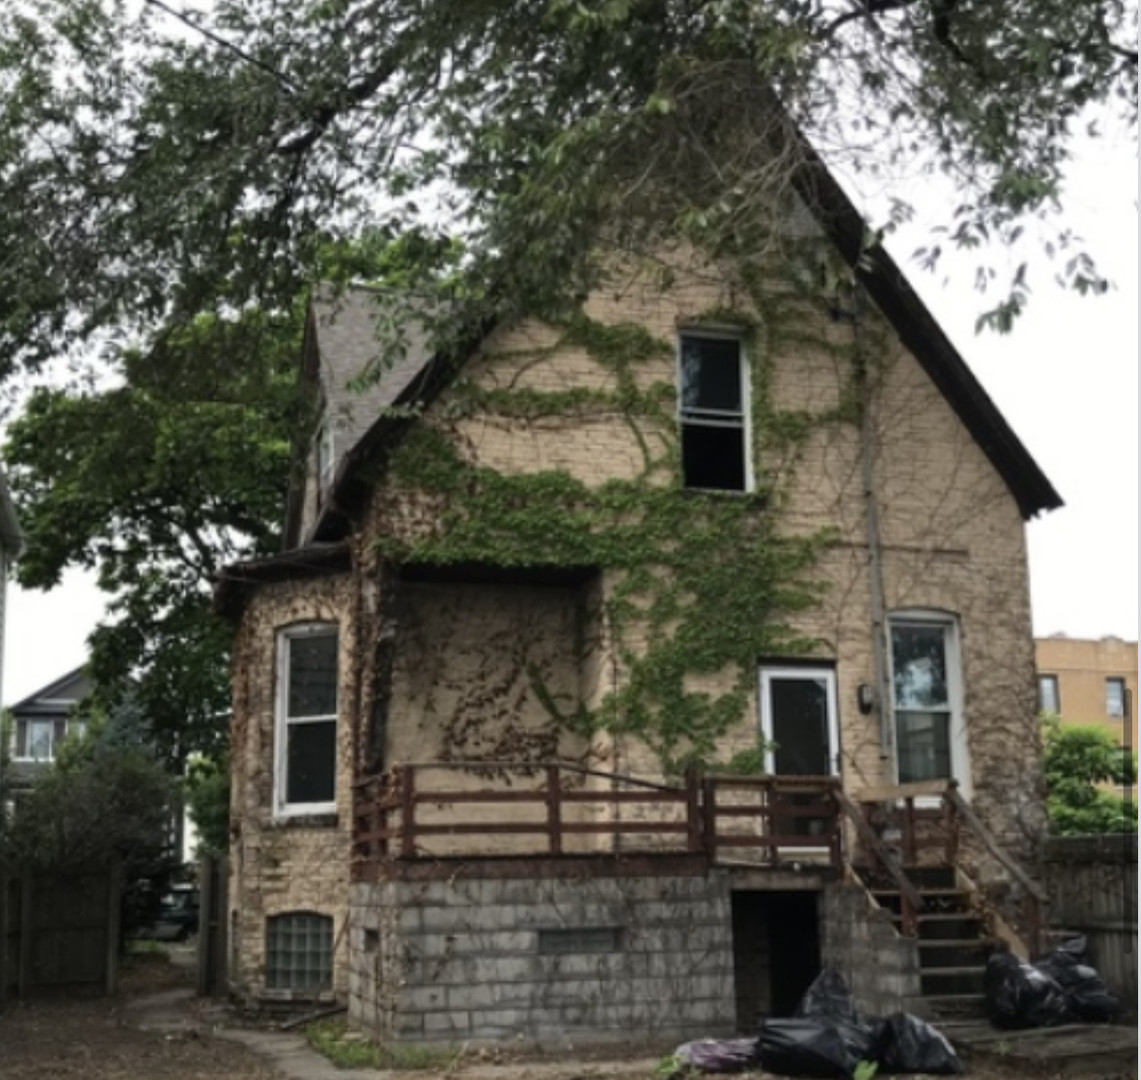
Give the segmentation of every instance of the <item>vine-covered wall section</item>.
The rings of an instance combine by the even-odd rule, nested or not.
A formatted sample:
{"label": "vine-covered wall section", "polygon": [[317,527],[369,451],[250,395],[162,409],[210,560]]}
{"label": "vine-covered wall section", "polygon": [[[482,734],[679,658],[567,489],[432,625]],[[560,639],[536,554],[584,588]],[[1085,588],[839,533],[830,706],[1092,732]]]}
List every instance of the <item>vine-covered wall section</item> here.
{"label": "vine-covered wall section", "polygon": [[[533,690],[563,726],[590,740],[600,732],[631,737],[653,751],[655,767],[676,770],[687,760],[722,761],[728,741],[743,750],[755,740],[754,684],[758,657],[809,653],[816,643],[796,628],[794,616],[817,603],[825,587],[813,570],[817,554],[833,532],[828,526],[793,533],[781,528],[782,508],[795,481],[798,450],[814,427],[848,424],[857,417],[825,318],[812,347],[832,357],[840,381],[823,400],[790,409],[778,407],[771,397],[773,355],[805,347],[805,324],[765,314],[764,297],[734,298],[711,276],[662,293],[643,281],[619,297],[596,301],[558,327],[534,325],[498,335],[393,451],[374,523],[377,544],[385,557],[399,562],[597,568],[603,581],[601,620],[609,635],[609,669],[598,690],[567,709],[537,678]],[[682,488],[677,420],[676,333],[684,327],[732,330],[740,335],[750,370],[755,489],[747,494],[698,492]]]}

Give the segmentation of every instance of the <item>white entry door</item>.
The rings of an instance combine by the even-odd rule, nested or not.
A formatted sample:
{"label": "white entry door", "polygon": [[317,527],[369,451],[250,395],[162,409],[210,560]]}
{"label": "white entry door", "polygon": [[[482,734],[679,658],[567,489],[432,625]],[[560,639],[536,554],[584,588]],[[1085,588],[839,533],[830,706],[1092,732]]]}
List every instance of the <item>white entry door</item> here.
{"label": "white entry door", "polygon": [[760,670],[760,720],[762,733],[766,742],[766,770],[777,775],[828,776],[838,773],[838,730],[835,671],[829,667],[764,666]]}

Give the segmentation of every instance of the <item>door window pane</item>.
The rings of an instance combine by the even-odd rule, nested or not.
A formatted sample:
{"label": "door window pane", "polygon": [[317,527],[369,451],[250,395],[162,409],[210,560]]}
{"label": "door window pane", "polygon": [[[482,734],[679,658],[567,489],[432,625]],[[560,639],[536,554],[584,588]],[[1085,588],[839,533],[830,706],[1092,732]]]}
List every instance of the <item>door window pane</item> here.
{"label": "door window pane", "polygon": [[774,678],[770,680],[770,702],[772,721],[772,738],[776,745],[774,752],[774,772],[784,775],[829,776],[828,698],[826,681],[822,678]]}

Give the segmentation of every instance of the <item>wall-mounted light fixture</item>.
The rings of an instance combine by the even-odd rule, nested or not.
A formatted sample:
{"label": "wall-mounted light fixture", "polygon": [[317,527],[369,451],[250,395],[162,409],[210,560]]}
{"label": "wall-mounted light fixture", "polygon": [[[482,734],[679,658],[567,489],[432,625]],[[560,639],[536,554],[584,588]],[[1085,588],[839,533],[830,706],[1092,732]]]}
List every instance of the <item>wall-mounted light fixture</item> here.
{"label": "wall-mounted light fixture", "polygon": [[875,704],[875,695],[873,687],[869,684],[863,683],[858,685],[857,694],[857,701],[859,709],[862,714],[867,715],[871,713]]}

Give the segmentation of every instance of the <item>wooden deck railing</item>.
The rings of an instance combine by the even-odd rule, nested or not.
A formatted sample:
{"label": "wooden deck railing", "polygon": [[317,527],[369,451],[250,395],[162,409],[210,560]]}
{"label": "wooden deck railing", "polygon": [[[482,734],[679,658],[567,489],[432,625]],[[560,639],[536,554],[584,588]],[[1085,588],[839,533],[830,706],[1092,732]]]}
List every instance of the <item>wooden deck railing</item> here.
{"label": "wooden deck railing", "polygon": [[[896,880],[899,872],[898,864],[916,866],[928,861],[954,867],[959,865],[964,835],[973,836],[1020,888],[1022,896],[1022,918],[1027,947],[1033,956],[1040,953],[1047,894],[999,843],[959,792],[957,781],[942,779],[863,790],[849,806],[846,797],[841,796],[841,806],[856,825],[858,834],[866,852]],[[898,831],[898,858],[893,859],[880,840],[880,835],[887,827]],[[903,895],[902,902],[905,933],[909,917],[908,907],[916,899]]]}
{"label": "wooden deck railing", "polygon": [[525,765],[515,762],[409,764],[355,785],[354,862],[362,866],[379,860],[514,855],[549,855],[641,852],[699,854],[724,862],[734,852],[753,852],[760,865],[774,865],[786,858],[815,858],[838,868],[842,864],[836,795],[840,782],[829,777],[700,777],[692,771],[678,787],[564,763]]}

